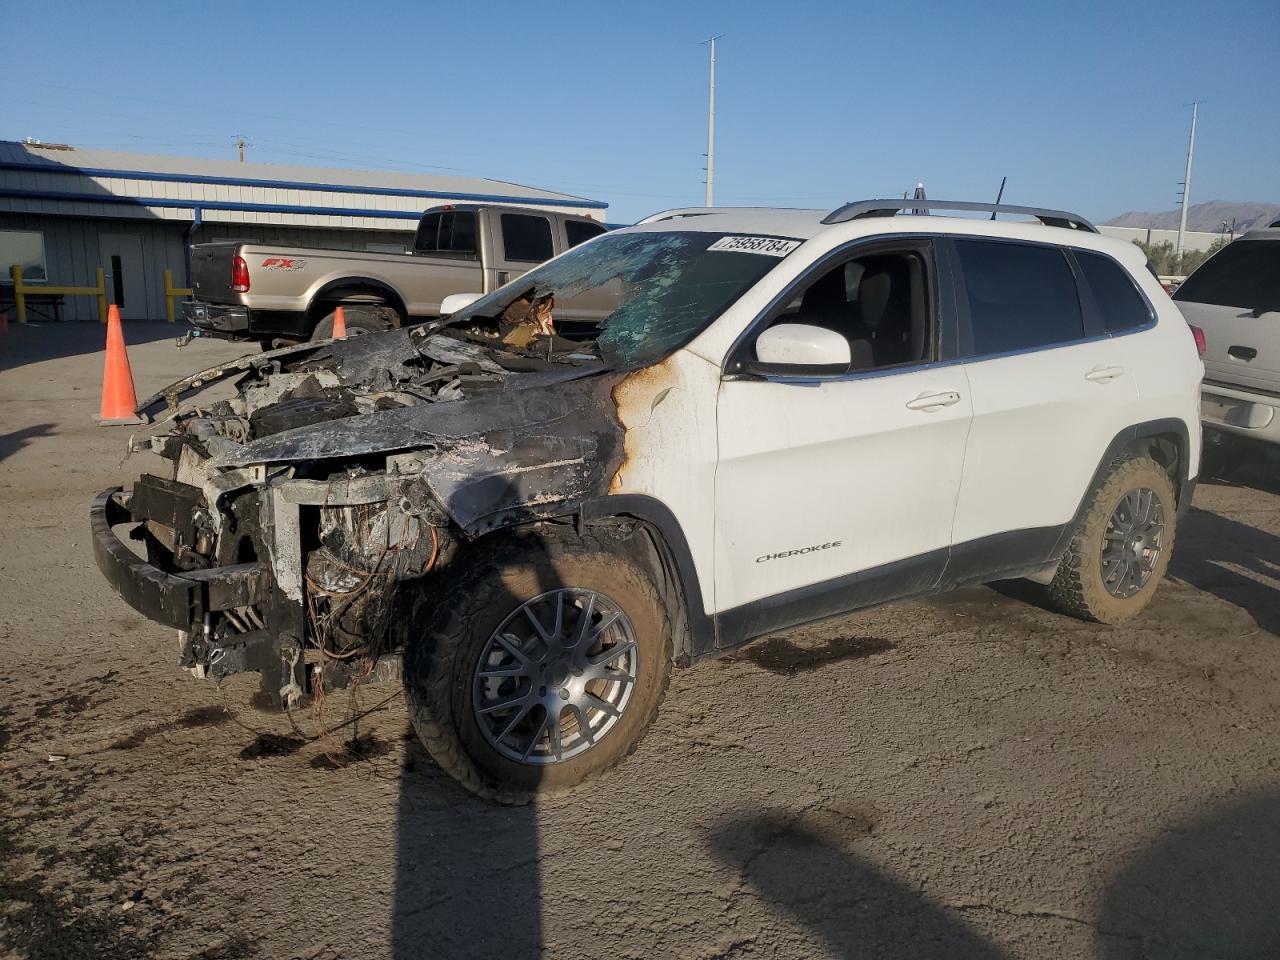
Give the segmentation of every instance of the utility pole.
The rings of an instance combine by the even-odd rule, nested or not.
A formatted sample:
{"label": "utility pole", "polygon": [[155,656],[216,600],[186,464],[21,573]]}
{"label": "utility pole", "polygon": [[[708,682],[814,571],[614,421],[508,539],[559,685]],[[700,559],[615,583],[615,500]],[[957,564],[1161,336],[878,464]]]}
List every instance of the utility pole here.
{"label": "utility pole", "polygon": [[246,141],[243,135],[237,135],[234,137],[238,151],[238,158],[240,163],[244,163],[244,152],[246,146],[253,146]]}
{"label": "utility pole", "polygon": [[714,190],[714,145],[715,123],[715,85],[716,41],[724,35],[717,35],[704,42],[709,44],[710,52],[709,79],[709,93],[706,178],[706,191],[705,204],[708,208],[713,206]]}
{"label": "utility pole", "polygon": [[1193,102],[1193,108],[1185,172],[1183,186],[1180,217],[1175,253],[1178,270],[1180,265],[1186,228],[1188,204],[1191,187],[1193,157],[1198,106],[1198,102]]}

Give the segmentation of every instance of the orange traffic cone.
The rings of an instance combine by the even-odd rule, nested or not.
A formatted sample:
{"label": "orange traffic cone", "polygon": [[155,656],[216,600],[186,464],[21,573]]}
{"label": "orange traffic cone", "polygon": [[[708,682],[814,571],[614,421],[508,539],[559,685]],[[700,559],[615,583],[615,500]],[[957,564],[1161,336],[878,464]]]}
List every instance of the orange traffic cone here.
{"label": "orange traffic cone", "polygon": [[338,306],[335,311],[332,336],[337,339],[345,339],[347,335],[344,307]]}
{"label": "orange traffic cone", "polygon": [[117,306],[111,305],[109,309],[102,397],[98,421],[100,425],[136,424],[146,422],[135,414],[137,403],[132,375]]}

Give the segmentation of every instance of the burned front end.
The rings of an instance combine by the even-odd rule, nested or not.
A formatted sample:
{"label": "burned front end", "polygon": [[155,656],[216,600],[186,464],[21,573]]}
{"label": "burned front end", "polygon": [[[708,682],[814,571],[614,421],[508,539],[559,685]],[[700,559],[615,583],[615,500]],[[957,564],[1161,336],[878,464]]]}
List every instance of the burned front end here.
{"label": "burned front end", "polygon": [[[607,488],[620,459],[621,433],[610,399],[617,378],[573,345],[547,342],[527,351],[477,336],[444,335],[422,328],[267,353],[195,375],[143,404],[164,410],[167,428],[138,445],[164,459],[166,469],[142,476],[130,491],[104,490],[90,508],[96,563],[119,594],[147,618],[177,629],[182,667],[216,680],[242,671],[257,671],[268,701],[293,707],[307,694],[398,675],[397,622],[404,619],[405,607],[463,542],[506,524],[552,516]],[[183,402],[185,392],[235,378],[235,395],[203,406]]]}

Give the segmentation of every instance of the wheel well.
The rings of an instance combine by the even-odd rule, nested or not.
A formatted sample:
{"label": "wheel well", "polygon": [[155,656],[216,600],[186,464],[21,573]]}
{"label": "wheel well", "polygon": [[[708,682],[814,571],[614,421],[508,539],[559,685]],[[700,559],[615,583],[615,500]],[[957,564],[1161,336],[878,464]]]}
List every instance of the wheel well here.
{"label": "wheel well", "polygon": [[387,307],[395,313],[394,318],[388,318],[393,326],[402,326],[407,319],[407,310],[401,297],[390,287],[371,280],[353,280],[340,281],[321,288],[313,297],[307,311],[308,321],[313,328],[337,305],[352,306],[366,305]]}
{"label": "wheel well", "polygon": [[1148,456],[1161,466],[1168,475],[1176,495],[1181,496],[1183,481],[1189,474],[1187,459],[1186,440],[1178,434],[1170,432],[1136,437],[1131,443],[1129,452],[1138,456]]}
{"label": "wheel well", "polygon": [[646,518],[622,512],[591,515],[590,519],[584,519],[581,513],[524,522],[499,529],[482,537],[535,535],[538,539],[564,542],[591,538],[622,551],[652,573],[655,585],[666,606],[672,629],[672,651],[676,666],[686,666],[706,646],[714,646],[711,622],[702,609],[700,592],[691,604],[684,567],[659,525]]}

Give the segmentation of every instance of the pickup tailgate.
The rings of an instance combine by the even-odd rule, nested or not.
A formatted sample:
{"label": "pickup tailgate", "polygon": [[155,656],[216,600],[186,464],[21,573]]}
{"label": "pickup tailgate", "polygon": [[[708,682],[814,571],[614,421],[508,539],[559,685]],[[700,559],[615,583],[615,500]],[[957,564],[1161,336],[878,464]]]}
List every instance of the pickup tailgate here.
{"label": "pickup tailgate", "polygon": [[195,299],[211,303],[233,304],[239,302],[236,295],[232,290],[232,261],[240,244],[234,241],[195,244],[192,248],[192,291]]}

